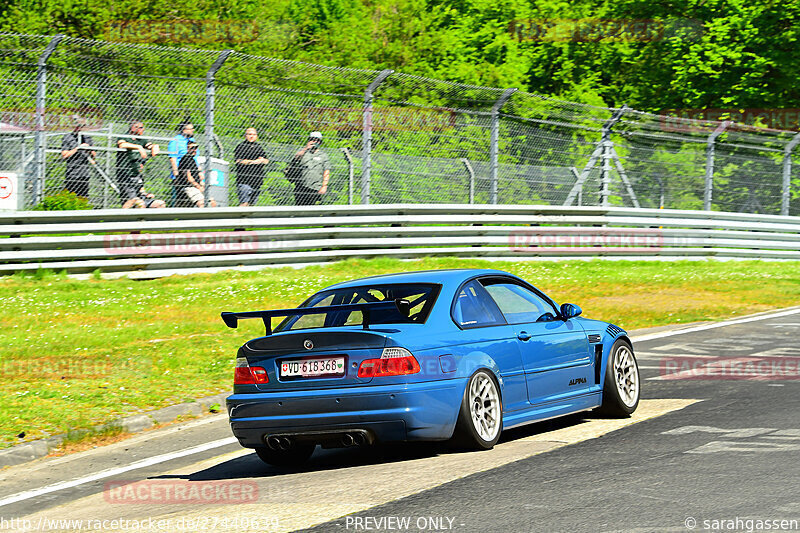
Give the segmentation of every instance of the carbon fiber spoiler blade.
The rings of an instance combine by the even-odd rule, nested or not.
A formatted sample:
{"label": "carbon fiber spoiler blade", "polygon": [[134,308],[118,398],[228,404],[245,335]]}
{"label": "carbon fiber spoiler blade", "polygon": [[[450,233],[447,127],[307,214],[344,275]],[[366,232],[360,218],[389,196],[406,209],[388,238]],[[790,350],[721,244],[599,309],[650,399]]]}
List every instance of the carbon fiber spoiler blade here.
{"label": "carbon fiber spoiler blade", "polygon": [[363,329],[368,329],[370,321],[370,311],[397,309],[404,316],[408,316],[410,312],[410,302],[402,298],[390,301],[314,307],[269,310],[245,312],[222,312],[221,317],[227,326],[234,329],[238,327],[238,320],[259,318],[263,320],[267,336],[272,333],[271,320],[274,317],[299,316],[342,311],[361,311],[363,319]]}

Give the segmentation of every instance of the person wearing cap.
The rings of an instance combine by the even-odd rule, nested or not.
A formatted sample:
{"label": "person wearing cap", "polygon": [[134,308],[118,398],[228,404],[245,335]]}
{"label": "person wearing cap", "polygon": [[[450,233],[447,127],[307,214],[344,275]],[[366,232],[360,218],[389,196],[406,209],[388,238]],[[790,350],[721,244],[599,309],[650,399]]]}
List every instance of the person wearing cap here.
{"label": "person wearing cap", "polygon": [[90,149],[93,145],[92,138],[82,132],[86,129],[87,123],[86,119],[77,115],[73,115],[74,131],[67,134],[62,138],[61,155],[66,164],[65,179],[65,189],[74,193],[78,196],[88,198],[89,194],[90,168],[91,161],[97,154]]}
{"label": "person wearing cap", "polygon": [[255,205],[260,195],[265,173],[265,166],[270,162],[263,148],[259,143],[256,128],[250,127],[245,130],[245,140],[236,146],[234,152],[234,158],[236,165],[237,180],[236,184],[240,207],[245,207]]}
{"label": "person wearing cap", "polygon": [[322,141],[322,134],[318,130],[310,133],[306,145],[298,151],[287,169],[287,178],[294,184],[295,205],[313,205],[320,202],[322,195],[326,194],[330,175],[330,161],[328,155],[320,148]]}

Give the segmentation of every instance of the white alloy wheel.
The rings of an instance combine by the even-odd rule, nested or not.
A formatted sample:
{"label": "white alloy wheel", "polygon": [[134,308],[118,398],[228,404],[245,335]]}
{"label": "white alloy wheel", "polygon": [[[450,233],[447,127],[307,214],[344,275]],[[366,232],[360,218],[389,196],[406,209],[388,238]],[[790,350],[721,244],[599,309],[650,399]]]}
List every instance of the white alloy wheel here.
{"label": "white alloy wheel", "polygon": [[475,431],[484,441],[494,441],[499,432],[501,425],[501,410],[499,394],[494,380],[484,372],[479,372],[473,376],[470,382],[468,392],[468,403],[470,411],[470,418]]}
{"label": "white alloy wheel", "polygon": [[632,408],[637,405],[639,397],[639,375],[636,361],[630,348],[626,344],[620,343],[614,354],[613,365],[614,376],[618,394],[620,399],[628,408]]}

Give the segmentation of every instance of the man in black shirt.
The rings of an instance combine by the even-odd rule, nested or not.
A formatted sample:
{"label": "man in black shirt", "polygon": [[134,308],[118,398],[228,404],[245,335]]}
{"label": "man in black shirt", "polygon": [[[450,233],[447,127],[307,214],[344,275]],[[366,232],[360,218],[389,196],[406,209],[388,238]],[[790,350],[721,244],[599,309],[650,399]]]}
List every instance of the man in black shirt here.
{"label": "man in black shirt", "polygon": [[76,116],[72,118],[75,123],[74,131],[64,136],[62,141],[61,154],[66,163],[65,182],[65,189],[74,193],[78,196],[88,198],[89,194],[90,166],[91,159],[95,157],[95,152],[89,149],[93,144],[91,137],[81,132],[86,128],[86,118]]}
{"label": "man in black shirt", "polygon": [[116,168],[116,176],[123,208],[162,208],[166,205],[163,200],[155,199],[153,194],[145,191],[143,179],[143,168],[148,157],[159,155],[159,146],[142,137],[144,133],[144,124],[140,121],[136,120],[131,123],[128,135],[120,137],[117,142],[117,147],[123,150],[117,151]]}
{"label": "man in black shirt", "polygon": [[[200,173],[195,159],[198,147],[197,143],[193,141],[189,141],[187,147],[187,153],[180,159],[177,176],[174,183],[178,193],[177,202],[177,207],[204,207],[204,197],[205,183]],[[208,204],[212,207],[216,207],[215,199],[211,198]]]}
{"label": "man in black shirt", "polygon": [[262,146],[257,143],[258,138],[256,128],[246,128],[245,135],[246,140],[237,145],[234,151],[234,159],[236,164],[237,182],[237,191],[241,207],[255,205],[260,194],[264,178],[265,166],[269,161]]}

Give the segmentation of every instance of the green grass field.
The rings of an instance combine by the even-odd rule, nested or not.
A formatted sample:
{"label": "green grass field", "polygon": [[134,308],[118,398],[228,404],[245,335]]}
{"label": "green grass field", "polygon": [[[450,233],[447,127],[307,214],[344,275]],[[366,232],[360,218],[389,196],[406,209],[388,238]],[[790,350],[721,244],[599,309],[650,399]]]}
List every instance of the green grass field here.
{"label": "green grass field", "polygon": [[336,282],[369,275],[402,271],[465,267],[487,267],[507,270],[532,282],[559,302],[578,303],[587,317],[613,321],[626,329],[717,319],[800,304],[800,262],[727,262],[705,261],[665,262],[579,261],[563,262],[488,262],[458,259],[426,259],[407,262],[392,260],[351,261],[297,270],[288,268],[251,272],[228,272],[210,275],[175,276],[152,281],[102,280],[75,281],[56,274],[0,278],[0,402],[0,448],[27,440],[89,427],[121,416],[230,390],[235,352],[241,343],[264,332],[259,321],[244,321],[236,331],[226,328],[219,317],[220,312],[295,306],[316,290]]}

